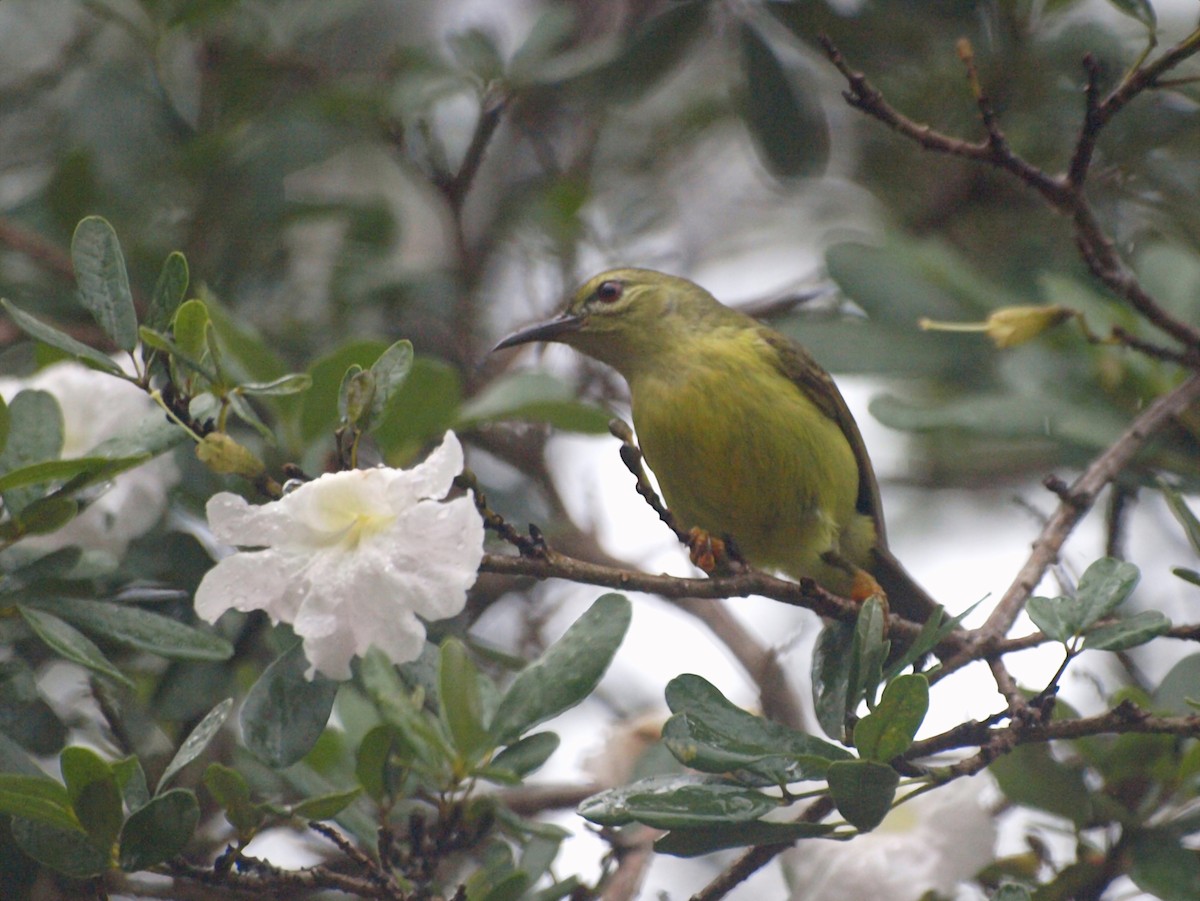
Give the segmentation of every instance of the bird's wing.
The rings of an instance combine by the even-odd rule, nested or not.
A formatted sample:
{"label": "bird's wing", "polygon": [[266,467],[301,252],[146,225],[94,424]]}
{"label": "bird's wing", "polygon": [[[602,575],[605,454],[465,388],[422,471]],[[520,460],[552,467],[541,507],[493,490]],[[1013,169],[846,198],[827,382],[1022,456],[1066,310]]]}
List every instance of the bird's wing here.
{"label": "bird's wing", "polygon": [[831,376],[797,343],[766,327],[759,327],[759,333],[763,340],[776,351],[778,364],[782,373],[795,384],[830,418],[837,422],[852,450],[859,468],[859,483],[856,507],[860,513],[870,517],[874,523],[879,547],[886,548],[886,536],[878,485],[864,441],[850,410]]}

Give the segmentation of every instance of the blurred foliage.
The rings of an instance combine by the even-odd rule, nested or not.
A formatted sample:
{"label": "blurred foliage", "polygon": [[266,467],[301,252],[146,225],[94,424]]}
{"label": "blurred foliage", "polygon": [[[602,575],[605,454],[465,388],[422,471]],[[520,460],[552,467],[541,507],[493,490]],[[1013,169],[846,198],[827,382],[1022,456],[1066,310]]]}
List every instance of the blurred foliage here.
{"label": "blurred foliage", "polygon": [[[473,620],[514,586],[481,580],[468,612],[439,630],[446,640],[400,670],[369,656],[347,687],[306,680],[289,630],[239,613],[210,630],[197,624],[188,600],[212,560],[197,514],[219,487],[276,495],[287,480],[352,465],[407,464],[452,427],[474,448],[471,464],[512,521],[536,517],[548,536],[603,554],[568,518],[543,455],[550,429],[602,434],[619,389],[588,364],[536,374],[486,352],[506,326],[545,314],[578,279],[609,265],[650,265],[724,287],[723,300],[761,303],[832,372],[867,373],[886,385],[870,409],[883,423],[915,434],[909,475],[926,485],[983,486],[1088,462],[1185,373],[1178,363],[1086,339],[1118,328],[1144,342],[1161,336],[1087,272],[1065,221],[1005,172],[928,152],[846,109],[817,36],[824,33],[908,117],[969,141],[985,137],[955,44],[969,38],[987,94],[1015,151],[1052,174],[1066,169],[1080,132],[1085,54],[1097,61],[1101,91],[1115,87],[1154,40],[1167,47],[1195,25],[1146,2],[1062,0],[751,0],[531,0],[527,2],[202,0],[4,0],[0,15],[0,223],[1,371],[20,376],[66,355],[155,395],[160,414],[80,456],[63,457],[62,410],[48,393],[28,389],[0,406],[0,648],[0,874],[0,896],[15,898],[103,873],[224,868],[264,829],[330,818],[396,878],[396,892],[466,892],[469,899],[595,897],[597,885],[550,869],[565,834],[474,791],[477,780],[517,787],[556,751],[557,736],[534,728],[591,693],[625,633],[628,603],[608,595],[529,666],[475,640]],[[784,803],[766,790],[797,778],[825,780],[845,836],[877,826],[897,793],[897,770],[930,703],[925,675],[898,672],[938,642],[936,622],[898,667],[869,605],[858,626],[827,632],[818,656],[816,712],[834,744],[739,709],[698,675],[672,681],[664,746],[695,774],[658,776],[593,797],[581,813],[608,828],[638,822],[669,831],[657,849],[682,856],[824,835],[834,826],[761,819]],[[1004,878],[1099,896],[1120,872],[1160,898],[1196,898],[1196,740],[1130,734],[1024,746],[992,767],[1009,801],[1055,818],[1078,842],[1077,862],[1002,860],[988,879]],[[1180,322],[1200,323],[1200,102],[1194,60],[1122,111],[1102,133],[1086,191],[1108,234],[1147,290]],[[109,480],[167,452],[182,462],[170,517],[113,561],[71,547],[27,554],[21,541],[53,533],[89,506]],[[1151,613],[1095,623],[1125,598],[1080,591],[1030,604],[1036,622],[1072,656],[1086,648],[1120,652],[1158,637],[1170,623]],[[1162,492],[1194,549],[1200,529],[1184,495],[1200,488],[1200,415],[1193,409],[1142,453],[1121,483]],[[999,350],[982,336],[918,330],[917,320],[982,321],[998,309],[1059,304],[1079,315],[1017,348]],[[1193,713],[1197,658],[1185,658],[1160,685],[1128,689],[1139,706],[1165,715]],[[64,661],[86,676],[87,710],[63,710],[46,675]],[[233,833],[215,840],[194,830],[220,810]],[[242,700],[240,745],[227,724],[233,697]],[[132,351],[133,375],[108,354]],[[819,294],[820,304],[770,303]],[[1011,883],[995,897],[1029,897]],[[1174,573],[1200,583],[1195,564]]]}

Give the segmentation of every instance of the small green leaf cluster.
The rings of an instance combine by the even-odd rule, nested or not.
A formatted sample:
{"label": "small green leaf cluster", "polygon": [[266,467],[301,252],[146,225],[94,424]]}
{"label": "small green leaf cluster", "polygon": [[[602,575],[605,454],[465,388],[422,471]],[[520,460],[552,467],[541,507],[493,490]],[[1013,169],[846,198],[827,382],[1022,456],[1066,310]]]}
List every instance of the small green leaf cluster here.
{"label": "small green leaf cluster", "polygon": [[[465,882],[472,897],[514,897],[530,889],[542,878],[567,833],[560,829],[520,817],[474,789],[479,782],[514,787],[541,767],[560,745],[557,734],[537,727],[588,698],[606,671],[630,624],[631,606],[623,596],[612,594],[600,597],[565,633],[503,688],[481,671],[467,646],[457,638],[446,639],[438,650],[430,646],[419,661],[396,669],[373,652],[362,661],[360,681],[378,714],[378,722],[366,730],[357,749],[355,775],[366,797],[393,816],[420,819],[424,845],[409,835],[407,875],[411,878],[417,864],[409,858],[450,856],[469,849],[487,862]],[[535,897],[546,900],[571,893],[579,882],[573,877],[550,886]],[[513,847],[524,849],[514,858]]]}
{"label": "small green leaf cluster", "polygon": [[1148,610],[1127,617],[1104,622],[1132,593],[1140,577],[1138,567],[1112,558],[1103,558],[1090,565],[1081,578],[1074,596],[1061,596],[1056,598],[1034,597],[1030,599],[1026,609],[1033,622],[1050,638],[1064,644],[1070,657],[1083,650],[1123,651],[1139,646],[1168,631],[1171,626],[1170,620],[1158,610]]}
{"label": "small green leaf cluster", "polygon": [[[662,742],[680,764],[698,773],[656,776],[596,795],[579,807],[581,815],[605,826],[617,826],[636,821],[669,832],[654,845],[659,852],[692,857],[731,847],[787,842],[835,833],[834,825],[785,814],[798,800],[827,795],[846,822],[862,833],[876,828],[892,807],[901,778],[890,763],[908,750],[928,710],[928,679],[921,673],[897,674],[931,649],[947,631],[946,624],[934,623],[911,648],[888,665],[889,676],[878,703],[873,700],[881,683],[888,646],[882,637],[882,611],[876,599],[866,602],[855,626],[849,630],[852,646],[848,671],[842,671],[843,686],[835,693],[827,681],[819,690],[843,700],[853,696],[855,710],[864,697],[870,697],[870,712],[854,725],[852,746],[859,752],[741,710],[705,679],[689,673],[675,678],[667,687],[666,700],[673,714],[663,728]],[[844,706],[834,722],[840,736],[846,715]],[[840,638],[846,632],[830,626]]]}
{"label": "small green leaf cluster", "polygon": [[154,867],[180,854],[192,839],[201,815],[196,793],[187,788],[166,788],[173,777],[204,750],[226,719],[233,705],[228,699],[209,712],[178,749],[151,794],[141,762],[132,756],[109,763],[88,747],[67,746],[59,756],[62,783],[48,777],[12,747],[4,747],[4,766],[0,776],[0,811],[12,816],[12,836],[19,847],[29,856],[57,872],[78,879],[95,876],[115,867],[130,872]]}

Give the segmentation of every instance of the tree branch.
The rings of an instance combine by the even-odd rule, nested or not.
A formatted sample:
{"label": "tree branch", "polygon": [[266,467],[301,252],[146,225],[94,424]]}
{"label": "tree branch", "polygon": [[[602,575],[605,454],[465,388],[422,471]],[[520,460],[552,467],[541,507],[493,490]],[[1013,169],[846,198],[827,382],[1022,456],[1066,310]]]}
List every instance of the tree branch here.
{"label": "tree branch", "polygon": [[[1110,447],[1097,457],[1070,487],[1069,491],[1034,542],[1033,551],[1007,591],[986,621],[975,633],[971,641],[972,650],[964,649],[961,653],[970,659],[989,654],[988,648],[1007,633],[1046,570],[1057,558],[1062,545],[1077,523],[1091,507],[1100,491],[1131,462],[1150,438],[1170,421],[1180,415],[1200,399],[1200,375],[1193,375],[1174,389],[1153,402]],[[958,662],[957,658],[946,662],[945,669],[952,670]]]}

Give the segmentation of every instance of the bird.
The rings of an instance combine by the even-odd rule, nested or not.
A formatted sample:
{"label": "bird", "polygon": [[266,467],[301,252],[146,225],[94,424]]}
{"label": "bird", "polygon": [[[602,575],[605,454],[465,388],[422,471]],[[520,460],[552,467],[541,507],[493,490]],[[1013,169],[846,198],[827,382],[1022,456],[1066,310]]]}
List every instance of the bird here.
{"label": "bird", "polygon": [[861,601],[875,594],[885,597],[891,611],[913,622],[925,623],[937,605],[888,549],[878,483],[859,428],[832,378],[799,343],[725,304],[691,280],[649,269],[619,268],[599,273],[582,284],[556,316],[503,337],[493,350],[546,341],[563,343],[616,370],[629,385],[633,423],[642,454],[656,477],[665,503],[679,524],[702,535],[730,537],[740,557],[757,568],[813,581],[831,593]]}

